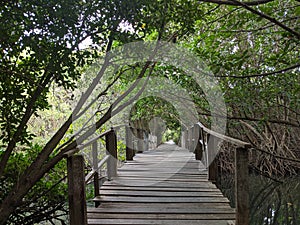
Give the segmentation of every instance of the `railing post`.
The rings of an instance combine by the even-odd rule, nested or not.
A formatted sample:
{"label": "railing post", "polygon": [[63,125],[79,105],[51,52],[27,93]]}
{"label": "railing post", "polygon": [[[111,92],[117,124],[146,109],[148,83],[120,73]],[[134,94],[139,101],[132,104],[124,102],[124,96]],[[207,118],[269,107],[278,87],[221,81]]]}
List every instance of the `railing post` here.
{"label": "railing post", "polygon": [[107,162],[107,171],[108,179],[111,180],[112,178],[117,176],[117,159],[118,161],[117,154],[117,139],[115,131],[113,129],[105,136],[106,138],[106,145],[107,155],[111,155],[110,156]]}
{"label": "railing post", "polygon": [[193,136],[191,127],[188,131],[188,150],[191,151],[192,151],[192,142],[193,144],[192,140]]}
{"label": "railing post", "polygon": [[126,126],[126,154],[126,160],[128,161],[133,160],[134,153],[133,144],[133,139],[132,132],[129,126]]}
{"label": "railing post", "polygon": [[98,150],[97,141],[96,141],[92,143],[92,161],[93,159],[92,163],[92,166],[94,170],[98,170]]}
{"label": "railing post", "polygon": [[146,129],[144,132],[144,150],[147,151],[149,150],[149,133]]}
{"label": "railing post", "polygon": [[[100,191],[99,180],[99,174],[97,170],[94,175],[94,197],[96,197],[100,195]],[[95,201],[95,207],[97,208],[100,204],[100,202],[99,201]]]}
{"label": "railing post", "polygon": [[138,144],[137,151],[138,153],[142,153],[144,151],[143,146],[144,148],[144,139],[143,130],[140,128],[138,128],[137,131]]}
{"label": "railing post", "polygon": [[185,137],[186,131],[181,131],[181,135],[180,146],[183,148],[187,147],[185,146],[186,138]]}
{"label": "railing post", "polygon": [[214,183],[216,183],[217,178],[218,174],[218,171],[216,159],[216,149],[213,148],[217,147],[215,145],[216,138],[212,135],[208,134],[207,140],[208,142],[208,150],[207,148],[208,154],[208,162],[206,163],[209,163],[208,170],[208,180]]}
{"label": "railing post", "polygon": [[202,162],[204,158],[205,162],[206,160],[206,146],[205,137],[205,133],[203,129],[204,128],[200,128],[199,135],[200,136],[199,141],[201,137],[202,149]]}
{"label": "railing post", "polygon": [[185,142],[185,148],[188,149],[189,149],[189,132],[190,134],[188,127],[186,131]]}
{"label": "railing post", "polygon": [[236,167],[235,176],[235,186],[236,194],[235,192],[236,202],[236,225],[249,225],[249,182],[248,178],[249,174],[248,167],[248,149],[246,148],[240,147],[236,149],[235,154],[235,169]]}
{"label": "railing post", "polygon": [[[94,179],[94,196],[96,197],[100,195],[99,178],[98,161],[98,148],[97,141],[94,141],[92,145],[92,150],[93,166],[93,170],[95,170]],[[95,207],[98,207],[100,204],[97,200],[95,203]]]}
{"label": "railing post", "polygon": [[189,148],[190,152],[194,152],[195,144],[195,134],[194,125],[191,129],[190,136],[190,147]]}
{"label": "railing post", "polygon": [[195,137],[196,144],[195,151],[195,159],[198,160],[202,160],[203,152],[202,147],[203,149],[202,143],[200,143],[200,139],[202,139],[201,134],[202,136],[201,131],[201,130],[199,126],[198,125],[194,125],[197,127],[195,127],[196,135],[198,132],[198,136]]}
{"label": "railing post", "polygon": [[85,184],[84,163],[84,159],[82,155],[73,155],[67,158],[68,185],[69,210],[70,225],[87,225],[87,216],[85,188]]}

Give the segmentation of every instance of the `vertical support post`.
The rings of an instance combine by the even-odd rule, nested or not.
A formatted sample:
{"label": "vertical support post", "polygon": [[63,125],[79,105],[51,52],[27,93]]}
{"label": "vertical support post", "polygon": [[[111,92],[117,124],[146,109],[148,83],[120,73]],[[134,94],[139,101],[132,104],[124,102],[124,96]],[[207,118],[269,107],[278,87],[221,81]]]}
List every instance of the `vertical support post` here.
{"label": "vertical support post", "polygon": [[144,145],[144,143],[143,145],[144,139],[143,130],[140,128],[137,129],[137,133],[138,143],[137,152],[142,153],[144,149],[143,150]]}
{"label": "vertical support post", "polygon": [[191,128],[190,127],[188,134],[188,149],[191,153],[192,149],[192,145],[193,141],[192,143],[193,136],[193,133]]}
{"label": "vertical support post", "polygon": [[185,148],[185,141],[186,143],[185,136],[185,131],[181,131],[181,138],[180,143],[180,147]]}
{"label": "vertical support post", "polygon": [[203,153],[202,147],[203,148],[202,146],[202,142],[200,142],[200,139],[202,139],[201,134],[202,136],[201,131],[199,125],[196,124],[195,127],[195,133],[199,135],[196,135],[195,140],[196,140],[195,155],[195,159],[198,160],[202,160],[202,155],[203,157],[202,153]]}
{"label": "vertical support post", "polygon": [[115,131],[112,129],[106,136],[106,145],[107,155],[111,155],[110,156],[107,162],[107,171],[108,179],[111,180],[112,178],[117,176],[117,163],[118,159],[117,154],[117,139]]}
{"label": "vertical support post", "polygon": [[192,134],[191,139],[191,148],[190,148],[193,153],[194,151],[196,146],[196,142],[195,137],[197,136],[195,132],[195,126],[194,124],[192,128],[191,129],[192,132],[191,136]]}
{"label": "vertical support post", "polygon": [[[98,148],[97,141],[92,144],[92,150],[93,168],[94,172],[95,170],[94,179],[94,195],[95,197],[100,195],[99,178],[98,160]],[[97,200],[95,203],[95,207],[98,207],[100,204]]]}
{"label": "vertical support post", "polygon": [[[100,195],[100,191],[99,180],[99,174],[97,170],[94,175],[94,196],[96,197]],[[97,208],[100,204],[100,202],[99,201],[95,201],[95,207]]]}
{"label": "vertical support post", "polygon": [[149,150],[149,133],[146,129],[144,132],[144,150],[147,151]]}
{"label": "vertical support post", "polygon": [[208,164],[209,162],[208,171],[208,180],[214,183],[216,183],[217,178],[218,174],[218,171],[216,159],[216,151],[218,151],[214,148],[216,147],[215,144],[216,139],[213,135],[209,135],[208,133]]}
{"label": "vertical support post", "polygon": [[87,225],[87,211],[86,207],[85,186],[84,163],[84,159],[82,155],[73,155],[68,157],[67,161],[68,181],[68,189],[69,207],[70,221],[70,225]]}
{"label": "vertical support post", "polygon": [[188,149],[189,149],[189,132],[190,134],[188,127],[186,131],[185,144],[185,148]]}
{"label": "vertical support post", "polygon": [[133,158],[136,154],[137,144],[137,137],[136,139],[137,135],[137,128],[134,128],[133,126],[132,131],[134,135],[131,137],[133,138],[132,140],[133,154]]}
{"label": "vertical support post", "polygon": [[129,126],[126,126],[126,132],[125,130],[126,134],[126,160],[129,161],[133,160],[134,153],[133,144],[133,139],[132,132]]}
{"label": "vertical support post", "polygon": [[93,170],[96,170],[98,173],[98,150],[97,141],[95,142],[93,142],[92,147],[92,161],[93,159],[92,164]]}
{"label": "vertical support post", "polygon": [[235,167],[236,169],[235,174],[236,172],[235,181],[235,186],[236,194],[235,192],[236,202],[236,225],[249,225],[249,182],[248,178],[249,174],[248,167],[248,150],[249,149],[240,147],[236,149],[235,154]]}

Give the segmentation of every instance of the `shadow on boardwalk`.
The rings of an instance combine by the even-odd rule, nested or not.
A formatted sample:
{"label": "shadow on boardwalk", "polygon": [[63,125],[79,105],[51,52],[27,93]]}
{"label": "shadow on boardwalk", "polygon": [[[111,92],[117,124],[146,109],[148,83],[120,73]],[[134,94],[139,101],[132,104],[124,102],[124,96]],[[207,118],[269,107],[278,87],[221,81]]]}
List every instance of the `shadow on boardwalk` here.
{"label": "shadow on boardwalk", "polygon": [[135,156],[133,161],[130,161],[118,169],[118,176],[111,181],[106,181],[100,190],[100,196],[94,199],[100,202],[99,208],[88,208],[88,224],[138,224],[187,225],[225,225],[234,223],[235,215],[234,209],[230,208],[228,199],[224,197],[219,189],[207,179],[207,170],[201,162],[194,159],[194,154],[185,149],[172,144],[163,144],[156,149],[139,154]]}

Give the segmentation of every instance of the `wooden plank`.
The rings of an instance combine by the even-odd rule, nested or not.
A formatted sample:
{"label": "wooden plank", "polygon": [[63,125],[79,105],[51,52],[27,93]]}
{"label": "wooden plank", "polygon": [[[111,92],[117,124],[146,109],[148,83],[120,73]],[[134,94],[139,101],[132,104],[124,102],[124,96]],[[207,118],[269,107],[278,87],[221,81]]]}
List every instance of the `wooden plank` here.
{"label": "wooden plank", "polygon": [[226,214],[217,213],[207,214],[201,214],[195,213],[197,214],[175,213],[170,214],[172,213],[167,214],[167,213],[164,214],[160,213],[154,214],[146,213],[140,214],[130,213],[126,214],[114,213],[88,213],[88,217],[91,219],[92,218],[105,219],[129,219],[133,218],[138,219],[148,219],[146,220],[153,219],[166,219],[193,220],[209,220],[213,219],[218,220],[230,220],[235,218],[235,214],[231,213],[231,214],[226,213]]}
{"label": "wooden plank", "polygon": [[219,189],[210,187],[204,188],[206,187],[200,188],[191,188],[167,187],[150,187],[146,186],[138,187],[118,186],[117,185],[111,186],[105,185],[101,187],[101,193],[103,189],[104,190],[122,190],[141,191],[149,191],[147,190],[164,192],[166,191],[171,192],[184,192],[188,191],[193,192],[216,192],[221,193]]}
{"label": "wooden plank", "polygon": [[207,182],[207,179],[203,178],[193,179],[183,177],[179,178],[174,178],[170,177],[167,175],[163,176],[151,177],[140,177],[122,176],[118,176],[118,179],[117,177],[116,181],[120,180],[125,179],[129,181],[133,180],[134,182],[135,180],[142,181],[140,180],[145,181],[143,180],[150,181],[162,181],[179,182],[192,183]]}
{"label": "wooden plank", "polygon": [[150,202],[163,203],[173,202],[174,203],[181,203],[200,202],[212,202],[229,203],[228,199],[224,197],[147,197],[133,196],[135,197],[121,196],[117,197],[111,196],[99,196],[95,198],[94,197],[94,201],[109,202],[121,202],[146,203]]}
{"label": "wooden plank", "polygon": [[88,213],[117,213],[122,214],[126,213],[131,214],[143,214],[147,213],[151,214],[160,214],[158,213],[165,214],[215,214],[231,214],[234,219],[235,215],[235,211],[233,209],[229,208],[201,208],[199,209],[191,207],[192,208],[173,208],[167,207],[163,204],[162,204],[158,207],[137,207],[133,208],[125,207],[122,208],[118,207],[113,207],[113,209],[110,205],[110,208],[105,207],[97,208],[92,208],[88,210]]}
{"label": "wooden plank", "polygon": [[152,220],[132,219],[89,219],[87,224],[94,225],[100,225],[98,224],[105,225],[228,225],[228,224],[227,220],[173,220],[157,220],[159,219]]}
{"label": "wooden plank", "polygon": [[193,192],[189,191],[181,192],[171,192],[163,191],[165,192],[159,191],[136,191],[138,190],[133,191],[129,190],[130,191],[122,190],[103,190],[102,188],[101,192],[101,196],[134,196],[153,197],[158,197],[156,196],[163,197],[219,197],[219,196],[223,197],[222,193],[218,192]]}
{"label": "wooden plank", "polygon": [[[179,204],[170,202],[171,203],[119,203],[109,202],[105,202],[101,204],[101,208],[122,209],[130,209],[134,210],[137,208],[149,208],[149,209],[153,208],[178,209],[185,209],[189,210],[192,209],[202,211],[200,210],[210,208],[217,209],[222,209],[235,210],[231,208],[230,209],[229,203],[208,202],[184,203]],[[89,210],[93,210],[97,208],[89,208]]]}
{"label": "wooden plank", "polygon": [[[176,174],[173,173],[169,171],[156,171],[155,175],[166,174],[175,174],[172,176],[203,176],[207,177],[208,172],[206,171],[208,170],[201,170],[197,171],[185,171],[187,172],[181,171],[177,171]],[[145,177],[148,174],[154,174],[151,170],[147,171],[136,170],[127,169],[123,171],[119,170],[119,174],[122,175],[122,174],[131,175],[144,175],[145,173]]]}
{"label": "wooden plank", "polygon": [[184,149],[174,151],[174,146],[162,146],[160,151],[148,151],[138,155],[131,161],[118,169],[118,176],[114,180],[105,182],[100,191],[101,196],[96,198],[95,201],[101,203],[100,207],[88,209],[88,224],[140,224],[181,225],[185,224],[200,225],[228,225],[230,221],[234,221],[235,217],[235,210],[229,206],[229,201],[214,184],[208,181],[208,171],[202,163],[194,159],[194,154]]}
{"label": "wooden plank", "polygon": [[195,174],[181,174],[163,173],[156,173],[158,174],[149,173],[145,172],[147,173],[137,173],[139,174],[133,173],[120,173],[119,172],[118,177],[130,177],[132,178],[137,177],[137,178],[141,177],[156,178],[163,177],[167,176],[171,178],[184,179],[206,179],[207,181],[207,175],[205,174],[201,175]]}
{"label": "wooden plank", "polygon": [[105,182],[102,186],[122,186],[127,187],[125,186],[132,187],[155,187],[153,188],[160,187],[165,187],[184,188],[188,188],[186,189],[193,188],[216,188],[216,186],[215,185],[211,183],[206,181],[198,182],[187,182],[178,180],[178,181],[164,179],[162,178],[155,180],[149,179],[143,178],[145,179],[121,179],[123,178],[109,182]]}
{"label": "wooden plank", "polygon": [[[153,181],[143,181],[143,182],[140,180],[131,180],[129,181],[125,179],[118,179],[118,181],[111,181],[110,184],[128,186],[132,186],[134,187],[139,186],[143,186],[162,187],[167,187],[171,186],[175,187],[179,187],[184,188],[182,187],[196,188],[209,187],[213,187],[215,186],[211,183],[207,182],[198,182],[190,183],[166,181],[155,182]],[[109,184],[104,184],[107,185]]]}

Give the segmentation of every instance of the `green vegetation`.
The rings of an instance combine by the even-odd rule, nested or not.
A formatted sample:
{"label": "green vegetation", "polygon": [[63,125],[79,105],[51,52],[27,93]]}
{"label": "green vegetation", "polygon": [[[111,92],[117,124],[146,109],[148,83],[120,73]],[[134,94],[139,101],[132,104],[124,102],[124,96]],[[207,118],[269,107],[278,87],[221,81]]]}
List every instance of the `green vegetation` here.
{"label": "green vegetation", "polygon": [[[158,62],[140,62],[133,65],[120,65],[107,53],[132,41],[166,41],[187,49],[205,62],[213,73],[221,88],[227,105],[228,125],[227,134],[250,142],[255,147],[272,153],[267,157],[259,152],[253,156],[252,166],[271,175],[283,176],[296,173],[299,166],[273,157],[272,154],[293,158],[299,157],[300,128],[299,23],[299,2],[295,0],[176,0],[138,1],[126,0],[122,1],[46,0],[37,1],[17,0],[15,1],[0,1],[0,142],[0,224],[28,224],[57,220],[58,211],[65,215],[66,189],[64,180],[65,170],[64,154],[89,138],[111,126],[113,115],[118,114],[130,104],[134,103],[129,120],[138,126],[150,129],[149,122],[158,117],[165,121],[166,129],[164,140],[178,140],[182,124],[172,102],[153,96],[142,98],[137,101],[130,101],[128,89],[136,86],[133,92],[138,96],[136,89],[142,87],[134,81],[144,77],[159,77],[171,81],[189,93],[190,100],[176,98],[180,101],[192,101],[196,106],[199,120],[206,125],[210,125],[212,116],[205,94],[191,77],[179,68]],[[227,159],[231,149],[223,147],[221,156]],[[97,62],[98,68],[87,69],[91,64]],[[90,44],[86,49],[82,47],[89,40]],[[124,146],[119,143],[119,149],[124,151]],[[90,126],[89,120],[94,122],[94,126]],[[156,131],[162,137],[162,131]]]}

